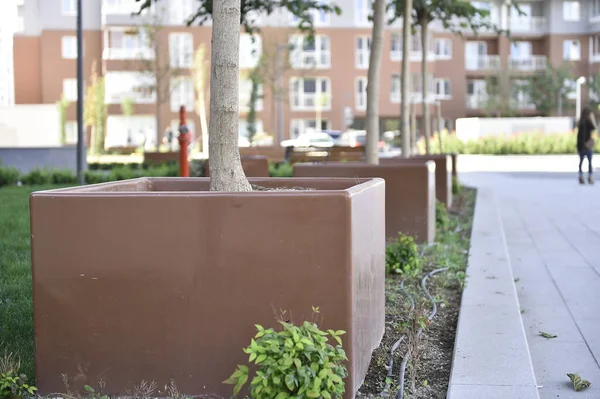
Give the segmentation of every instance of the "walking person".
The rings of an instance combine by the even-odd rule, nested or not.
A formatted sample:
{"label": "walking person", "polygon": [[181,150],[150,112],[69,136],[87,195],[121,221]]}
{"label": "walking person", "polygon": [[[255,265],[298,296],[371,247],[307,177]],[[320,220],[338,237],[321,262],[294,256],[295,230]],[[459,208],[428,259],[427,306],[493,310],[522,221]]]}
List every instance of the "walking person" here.
{"label": "walking person", "polygon": [[592,163],[593,151],[595,142],[593,137],[593,133],[596,128],[595,119],[593,114],[590,109],[587,107],[582,110],[578,124],[577,144],[577,148],[579,155],[579,184],[585,184],[582,168],[583,162],[586,157],[588,161],[588,180],[589,184],[594,184],[593,175],[593,168]]}

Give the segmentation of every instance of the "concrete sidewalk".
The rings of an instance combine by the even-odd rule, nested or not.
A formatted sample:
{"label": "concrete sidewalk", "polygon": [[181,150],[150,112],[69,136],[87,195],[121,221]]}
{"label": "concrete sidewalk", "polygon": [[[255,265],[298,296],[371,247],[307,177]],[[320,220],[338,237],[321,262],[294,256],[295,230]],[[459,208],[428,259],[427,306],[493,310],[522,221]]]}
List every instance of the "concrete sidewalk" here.
{"label": "concrete sidewalk", "polygon": [[[600,184],[581,186],[576,182],[576,172],[567,180],[564,175],[548,173],[539,174],[491,173],[468,173],[460,175],[463,184],[492,189],[497,197],[507,245],[521,309],[523,322],[541,398],[569,398],[600,399]],[[576,373],[593,384],[583,392],[575,392],[566,373]],[[556,339],[547,339],[539,335],[541,331],[557,335]],[[518,168],[508,167],[511,172]]]}

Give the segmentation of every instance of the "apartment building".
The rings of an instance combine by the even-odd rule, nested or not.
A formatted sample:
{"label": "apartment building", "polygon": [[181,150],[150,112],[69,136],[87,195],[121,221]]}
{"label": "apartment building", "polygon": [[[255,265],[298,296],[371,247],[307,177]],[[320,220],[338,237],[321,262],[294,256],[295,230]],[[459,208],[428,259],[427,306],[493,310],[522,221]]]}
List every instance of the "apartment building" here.
{"label": "apartment building", "polygon": [[[248,75],[260,62],[264,70],[257,110],[257,130],[269,133],[278,140],[296,137],[308,128],[347,129],[349,113],[353,116],[352,127],[363,128],[366,111],[366,93],[371,27],[369,19],[371,0],[335,0],[343,11],[339,16],[316,12],[313,16],[317,33],[313,43],[295,29],[297,22],[286,10],[280,10],[268,16],[258,15],[253,17],[262,31],[253,37],[241,32],[240,59],[240,136],[246,135],[248,106],[252,85]],[[188,27],[183,23],[194,11],[195,0],[162,0],[145,15],[131,17],[137,6],[134,0],[85,0],[83,15],[84,37],[84,69],[88,78],[94,64],[106,80],[106,101],[108,105],[107,146],[118,146],[144,139],[153,144],[156,128],[160,132],[177,125],[177,111],[182,103],[189,110],[190,129],[198,136],[200,132],[195,65],[196,49],[206,47],[206,64],[210,58],[210,20],[203,26]],[[521,15],[500,1],[478,2],[478,6],[489,9],[492,21],[504,29],[510,29],[514,42],[488,31],[475,36],[468,31],[461,37],[444,30],[439,24],[432,23],[427,41],[428,87],[427,101],[432,105],[440,104],[445,124],[451,128],[456,118],[489,114],[488,86],[490,78],[507,79],[503,84],[515,83],[514,105],[522,115],[535,115],[537,111],[525,94],[519,92],[517,83],[546,68],[547,63],[558,65],[568,62],[575,76],[590,76],[600,70],[600,0],[533,0],[520,3]],[[63,95],[76,102],[76,0],[21,0],[19,29],[14,38],[14,72],[16,104],[56,103]],[[379,100],[383,129],[393,128],[400,115],[400,80],[402,53],[402,24],[398,22],[386,28]],[[421,38],[417,33],[410,42],[411,101],[418,116],[421,112]],[[176,72],[160,85],[152,74],[144,73],[149,65],[158,65]],[[68,109],[68,138],[76,138],[75,104]],[[283,103],[283,131],[280,138],[277,133],[277,101],[279,92]],[[147,30],[142,26],[149,23],[161,27],[153,46],[149,45]],[[123,115],[120,104],[126,97],[134,100],[134,116]],[[153,86],[166,86],[166,94],[157,108],[156,92],[147,88]],[[277,65],[281,65],[283,90],[278,90]],[[207,105],[209,90],[206,86],[203,91]],[[155,125],[157,109],[160,116],[160,126]],[[574,90],[573,81],[564,84]]]}

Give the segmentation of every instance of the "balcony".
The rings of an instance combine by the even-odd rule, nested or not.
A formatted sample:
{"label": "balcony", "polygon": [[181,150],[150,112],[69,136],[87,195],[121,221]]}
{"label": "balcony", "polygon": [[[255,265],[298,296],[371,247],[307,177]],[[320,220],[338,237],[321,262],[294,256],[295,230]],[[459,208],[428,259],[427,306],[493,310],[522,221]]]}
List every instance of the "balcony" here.
{"label": "balcony", "polygon": [[103,60],[132,60],[151,59],[155,59],[155,53],[153,49],[149,48],[105,48],[103,51]]}
{"label": "balcony", "polygon": [[547,21],[545,17],[520,16],[516,17],[511,17],[509,27],[511,33],[544,34],[547,29]]}
{"label": "balcony", "polygon": [[302,92],[298,93],[290,93],[291,109],[295,111],[314,111],[318,109],[318,99],[321,98],[321,105],[320,109],[323,111],[327,111],[331,109],[331,95],[328,93],[307,93]]}
{"label": "balcony", "polygon": [[547,65],[547,56],[537,56],[535,55],[530,57],[524,58],[513,58],[509,60],[510,69],[520,71],[541,71],[546,69]]}
{"label": "balcony", "polygon": [[471,71],[493,71],[500,70],[501,66],[500,59],[500,55],[483,55],[476,57],[466,57],[466,70]]}
{"label": "balcony", "polygon": [[481,109],[486,107],[488,102],[488,95],[486,94],[467,94],[466,101],[466,108],[469,109]]}
{"label": "balcony", "polygon": [[290,57],[292,66],[298,69],[323,68],[331,68],[331,51],[326,51],[322,50],[318,52],[314,51],[293,52]]}

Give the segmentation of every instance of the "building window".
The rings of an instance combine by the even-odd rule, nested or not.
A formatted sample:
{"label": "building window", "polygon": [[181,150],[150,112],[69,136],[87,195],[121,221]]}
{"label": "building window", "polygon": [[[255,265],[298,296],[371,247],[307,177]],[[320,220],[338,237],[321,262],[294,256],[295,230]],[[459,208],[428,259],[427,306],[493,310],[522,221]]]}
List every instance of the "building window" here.
{"label": "building window", "polygon": [[355,105],[357,110],[366,110],[367,104],[367,77],[359,77],[356,81],[355,101]]}
{"label": "building window", "polygon": [[291,91],[290,100],[292,110],[314,110],[316,109],[327,110],[331,108],[331,87],[329,78],[292,78],[290,85]]}
{"label": "building window", "polygon": [[78,126],[76,121],[67,121],[65,124],[65,144],[76,144],[78,139]]}
{"label": "building window", "polygon": [[[320,10],[314,8],[310,8],[308,12],[313,22],[314,26],[325,26],[330,25],[331,17],[330,13]],[[297,25],[300,21],[298,17],[292,14],[289,14],[291,18],[290,19],[290,24]],[[319,5],[331,5],[331,0],[318,0],[316,3]]]}
{"label": "building window", "polygon": [[315,35],[314,40],[309,40],[307,36],[293,35],[290,39],[290,44],[292,48],[290,55],[290,62],[294,68],[302,69],[311,68],[331,68],[331,45],[329,37],[324,35]]}
{"label": "building window", "polygon": [[590,19],[596,19],[600,18],[600,0],[591,0],[590,5]]}
{"label": "building window", "polygon": [[399,74],[393,74],[391,78],[391,102],[395,103],[399,103],[401,98],[401,75]]}
{"label": "building window", "polygon": [[134,115],[130,116],[120,115],[109,115],[107,118],[106,126],[105,148],[115,147],[136,146],[141,146],[145,143],[149,145],[154,143],[156,139],[156,118],[152,115]]}
{"label": "building window", "polygon": [[72,16],[77,14],[77,1],[75,0],[61,0],[62,2],[62,11],[63,15],[67,15]]}
{"label": "building window", "polygon": [[[250,109],[250,104],[252,88],[252,80],[245,78],[240,78],[239,83],[239,108],[241,112],[248,112]],[[255,106],[255,110],[259,112],[263,110],[263,85],[259,83],[258,88],[258,95]]]}
{"label": "building window", "polygon": [[[402,59],[403,55],[403,42],[401,33],[392,33],[391,38],[390,58],[394,61],[398,61]],[[420,61],[422,56],[422,52],[421,37],[420,32],[417,31],[410,39],[410,58],[416,58]],[[433,47],[433,37],[430,33],[428,36],[427,48],[429,52]]]}
{"label": "building window", "polygon": [[[421,73],[412,73],[410,78],[409,99],[411,102],[418,101],[422,101],[422,83]],[[392,74],[391,91],[391,103],[399,103],[401,99],[401,74]],[[427,97],[435,93],[434,79],[432,74],[428,74],[427,89]]]}
{"label": "building window", "polygon": [[368,26],[372,25],[372,21],[369,20],[372,15],[373,9],[373,0],[355,0],[355,21],[356,25],[363,26]]}
{"label": "building window", "polygon": [[[291,119],[291,132],[290,136],[294,139],[303,134],[313,132],[317,129],[317,121],[313,119]],[[330,122],[326,119],[322,119],[320,122],[320,131],[330,130]]]}
{"label": "building window", "polygon": [[590,37],[589,41],[590,51],[590,62],[594,63],[600,61],[600,35],[595,35],[591,37]]}
{"label": "building window", "polygon": [[577,61],[581,59],[581,48],[580,41],[576,40],[564,40],[563,43],[563,59],[570,61]]}
{"label": "building window", "polygon": [[580,21],[580,1],[563,1],[563,17],[565,21]]}
{"label": "building window", "polygon": [[77,79],[64,79],[63,82],[63,94],[68,101],[77,101],[78,97],[77,88]]}
{"label": "building window", "polygon": [[184,105],[187,111],[190,112],[194,110],[195,100],[195,95],[192,77],[181,76],[179,77],[171,78],[171,86],[170,107],[172,112],[178,112],[181,106]]}
{"label": "building window", "polygon": [[437,59],[446,59],[448,60],[452,58],[452,40],[448,38],[441,38],[439,39],[435,39],[435,53]]}
{"label": "building window", "polygon": [[195,0],[178,0],[169,2],[169,14],[170,22],[175,25],[185,25],[186,21],[195,11]]}
{"label": "building window", "polygon": [[193,65],[193,36],[189,33],[171,33],[169,36],[170,66],[174,68],[191,68]]}
{"label": "building window", "polygon": [[241,34],[240,39],[239,66],[243,69],[249,69],[254,68],[258,65],[262,52],[262,40],[260,36],[256,35],[252,36],[248,34]]}
{"label": "building window", "polygon": [[435,93],[437,99],[447,100],[452,98],[451,83],[449,79],[445,78],[438,78],[434,80]]}
{"label": "building window", "polygon": [[368,69],[369,65],[369,61],[371,45],[371,38],[367,36],[361,36],[357,37],[356,44],[356,68],[361,69]]}
{"label": "building window", "polygon": [[[248,141],[249,135],[248,129],[249,125],[247,119],[239,119],[239,129],[240,147],[243,144],[248,145],[252,144]],[[261,119],[257,119],[254,124],[255,126],[255,130],[256,134],[263,133],[264,131],[264,125]]]}
{"label": "building window", "polygon": [[61,45],[62,59],[77,59],[77,40],[76,36],[63,36],[62,39]]}
{"label": "building window", "polygon": [[156,78],[151,74],[129,71],[108,71],[105,76],[105,99],[108,104],[120,104],[126,98],[131,98],[137,103],[143,103],[148,104],[156,101],[156,95],[155,91],[156,85]]}

